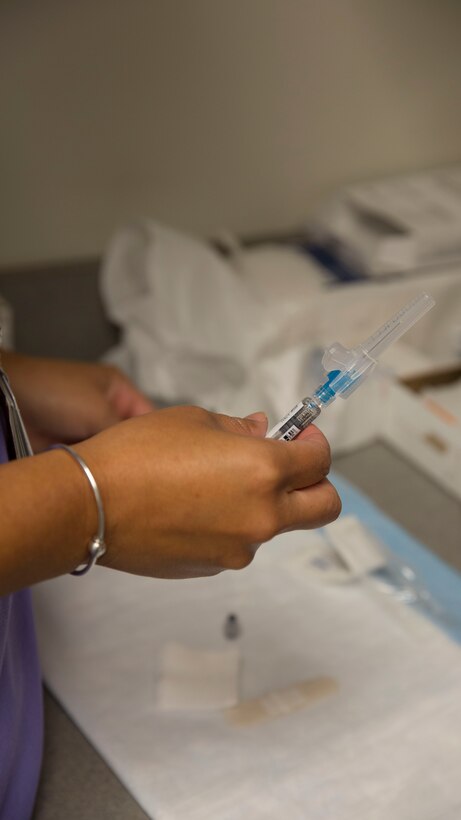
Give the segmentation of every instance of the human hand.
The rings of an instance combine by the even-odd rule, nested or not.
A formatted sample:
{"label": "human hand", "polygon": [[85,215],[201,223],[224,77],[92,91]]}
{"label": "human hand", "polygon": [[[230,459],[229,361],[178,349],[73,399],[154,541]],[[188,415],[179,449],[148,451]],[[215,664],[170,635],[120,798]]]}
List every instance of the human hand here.
{"label": "human hand", "polygon": [[[262,413],[243,420],[219,415],[194,407],[175,407],[127,421],[75,446],[94,474],[100,488],[105,508],[107,553],[98,563],[136,574],[170,578],[212,575],[224,569],[236,569],[246,566],[252,559],[259,545],[282,531],[319,527],[335,519],[342,508],[336,491],[326,478],[330,465],[330,453],[327,441],[318,429],[311,425],[292,443],[264,439],[268,422]],[[96,529],[96,510],[92,526]],[[88,503],[95,504],[89,493]]]}
{"label": "human hand", "polygon": [[3,364],[15,393],[34,451],[38,452],[57,442],[72,443],[89,437],[118,422],[154,410],[153,404],[137,390],[127,377],[117,368],[97,363],[89,363],[31,357],[13,353],[2,353]]}

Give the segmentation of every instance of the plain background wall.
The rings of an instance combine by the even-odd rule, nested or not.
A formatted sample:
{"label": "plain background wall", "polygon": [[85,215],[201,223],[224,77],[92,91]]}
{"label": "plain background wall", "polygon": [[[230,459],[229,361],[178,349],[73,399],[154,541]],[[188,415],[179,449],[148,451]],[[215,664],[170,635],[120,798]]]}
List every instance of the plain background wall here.
{"label": "plain background wall", "polygon": [[0,266],[99,254],[116,227],[146,214],[182,228],[211,234],[222,227],[245,233],[297,227],[323,196],[342,182],[461,160],[461,4],[456,0],[116,0],[3,0],[0,9],[0,177]]}

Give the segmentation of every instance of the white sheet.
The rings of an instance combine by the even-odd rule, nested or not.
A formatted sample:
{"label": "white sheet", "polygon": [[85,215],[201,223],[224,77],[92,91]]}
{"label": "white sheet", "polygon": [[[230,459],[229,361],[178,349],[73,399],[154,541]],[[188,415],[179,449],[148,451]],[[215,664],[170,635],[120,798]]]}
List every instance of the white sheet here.
{"label": "white sheet", "polygon": [[[69,712],[149,815],[157,820],[281,820],[457,820],[461,815],[461,651],[425,620],[398,605],[382,607],[362,586],[316,587],[294,570],[293,554],[318,535],[299,533],[281,536],[261,550],[252,566],[240,574],[228,573],[214,578],[173,582],[137,578],[98,568],[83,580],[67,577],[40,586],[35,595],[42,660],[46,680]],[[200,649],[223,648],[222,624],[228,611],[237,612],[243,629],[239,643],[243,658],[241,697],[251,698],[305,679],[327,676],[338,681],[339,691],[301,711],[251,727],[230,727],[221,712],[179,714],[158,712],[154,703],[161,651],[172,639]]]}
{"label": "white sheet", "polygon": [[240,654],[238,644],[219,650],[200,650],[175,642],[169,642],[164,646],[160,662],[160,678],[157,683],[156,704],[158,709],[165,711],[189,711],[224,708],[236,705],[238,701],[238,678]]}
{"label": "white sheet", "polygon": [[[317,263],[293,249],[268,246],[249,250],[235,249],[230,259],[218,255],[206,242],[147,220],[117,233],[107,250],[101,276],[102,297],[109,317],[122,328],[122,344],[108,354],[108,359],[122,367],[148,394],[172,403],[184,400],[221,412],[242,416],[260,409],[268,412],[271,427],[303,397],[314,391],[324,376],[320,360],[326,346],[337,340],[350,347],[362,341],[421,290],[428,290],[436,300],[436,308],[406,335],[404,351],[393,352],[380,366],[402,375],[433,366],[434,361],[450,361],[461,352],[459,315],[461,299],[461,277],[458,269],[447,269],[390,282],[377,282],[328,288]],[[375,436],[373,421],[374,385],[372,378],[346,402],[337,400],[318,420],[334,451],[361,445]]]}

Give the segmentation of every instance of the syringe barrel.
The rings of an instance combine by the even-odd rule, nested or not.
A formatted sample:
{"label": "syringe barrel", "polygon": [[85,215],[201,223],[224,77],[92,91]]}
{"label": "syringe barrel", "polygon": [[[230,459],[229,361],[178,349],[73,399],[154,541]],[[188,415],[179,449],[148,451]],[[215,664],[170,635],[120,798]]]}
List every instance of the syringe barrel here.
{"label": "syringe barrel", "polygon": [[266,438],[278,439],[282,439],[286,441],[291,441],[304,429],[312,423],[319,415],[321,411],[321,403],[314,397],[307,397],[303,399],[294,407],[266,434]]}
{"label": "syringe barrel", "polygon": [[389,320],[376,331],[364,342],[360,346],[363,352],[375,360],[394,342],[405,333],[435,304],[435,300],[428,293],[424,292],[417,297],[402,308]]}

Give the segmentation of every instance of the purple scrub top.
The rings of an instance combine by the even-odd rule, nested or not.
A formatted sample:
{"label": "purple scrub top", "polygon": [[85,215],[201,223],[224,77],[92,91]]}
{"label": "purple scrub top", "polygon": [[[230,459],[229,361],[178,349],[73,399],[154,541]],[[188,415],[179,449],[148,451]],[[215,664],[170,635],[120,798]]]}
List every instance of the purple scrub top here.
{"label": "purple scrub top", "polygon": [[[29,590],[22,590],[0,598],[0,820],[29,820],[32,814],[41,766],[43,735],[43,718],[42,687]],[[9,433],[6,421],[4,404],[0,400],[0,464],[9,461]],[[1,502],[0,498],[0,540],[1,536]]]}

